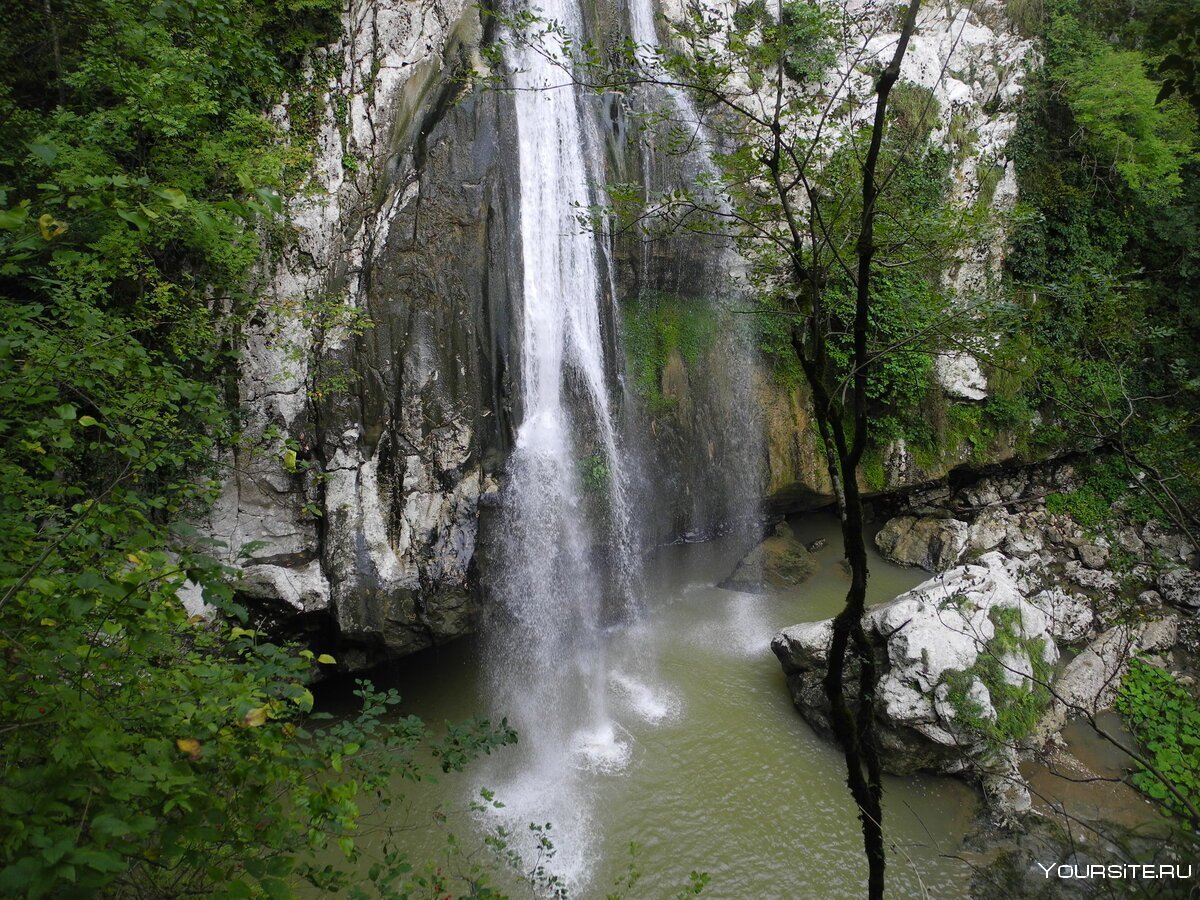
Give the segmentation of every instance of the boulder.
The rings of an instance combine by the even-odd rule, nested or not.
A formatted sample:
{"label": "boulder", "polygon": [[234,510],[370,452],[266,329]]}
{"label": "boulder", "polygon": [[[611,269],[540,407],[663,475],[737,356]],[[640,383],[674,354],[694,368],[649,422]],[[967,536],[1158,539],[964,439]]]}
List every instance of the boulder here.
{"label": "boulder", "polygon": [[1170,649],[1178,640],[1178,624],[1175,616],[1132,624],[1117,625],[1102,634],[1064,668],[1053,684],[1053,702],[1039,726],[1039,733],[1048,737],[1061,729],[1069,717],[1084,713],[1093,715],[1112,706],[1130,660],[1137,654]]}
{"label": "boulder", "polygon": [[1079,546],[1077,550],[1080,560],[1086,568],[1096,570],[1102,570],[1106,565],[1110,556],[1108,548],[1094,544],[1084,544]]}
{"label": "boulder", "polygon": [[916,566],[935,572],[944,571],[957,563],[967,548],[970,526],[965,522],[955,519],[900,516],[888,521],[875,537],[876,546],[884,557],[901,565]]}
{"label": "boulder", "polygon": [[1167,603],[1180,607],[1190,609],[1200,608],[1200,572],[1188,569],[1174,569],[1163,573],[1158,577],[1157,584],[1160,593]]}
{"label": "boulder", "polygon": [[[993,784],[996,790],[987,793],[1010,814],[1026,807],[1011,742],[997,737],[1011,734],[1015,699],[1034,690],[1058,659],[1048,614],[1023,598],[1004,557],[993,552],[981,558],[979,564],[956,567],[889,602],[869,610],[863,620],[869,640],[880,649],[876,712],[884,765],[889,772],[906,774],[919,770],[969,774]],[[823,681],[832,634],[831,620],[785,628],[772,640],[772,648],[783,667],[794,703],[805,718],[821,732],[831,732]],[[854,691],[856,668],[847,677],[847,693]]]}
{"label": "boulder", "polygon": [[986,511],[978,516],[975,521],[971,524],[968,537],[968,546],[970,550],[983,553],[993,550],[1000,546],[1007,537],[1010,516],[1004,509]]}
{"label": "boulder", "polygon": [[753,593],[762,593],[771,589],[785,589],[802,583],[812,574],[814,563],[806,548],[795,536],[790,526],[785,522],[779,524],[768,538],[748,552],[740,561],[728,579],[720,584],[723,588]]}
{"label": "boulder", "polygon": [[1066,643],[1075,643],[1086,637],[1092,629],[1095,615],[1090,603],[1084,598],[1067,592],[1056,586],[1043,590],[1029,597],[1029,602],[1036,606],[1045,613],[1049,621],[1049,631],[1056,640]]}
{"label": "boulder", "polygon": [[1141,538],[1144,543],[1157,551],[1167,560],[1173,562],[1187,562],[1195,552],[1195,548],[1181,535],[1167,529],[1155,522],[1150,522],[1142,529]]}

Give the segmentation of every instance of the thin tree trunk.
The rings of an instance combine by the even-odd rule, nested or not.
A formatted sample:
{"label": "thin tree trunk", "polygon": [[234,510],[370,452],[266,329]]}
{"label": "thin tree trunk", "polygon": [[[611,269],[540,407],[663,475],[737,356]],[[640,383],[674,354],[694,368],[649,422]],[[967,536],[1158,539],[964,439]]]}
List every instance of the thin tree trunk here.
{"label": "thin tree trunk", "polygon": [[[845,555],[852,578],[843,609],[834,619],[824,687],[830,707],[830,724],[846,758],[848,787],[858,807],[868,865],[868,896],[873,900],[884,897],[886,858],[883,831],[881,767],[875,733],[874,699],[878,676],[874,650],[863,626],[868,578],[864,510],[856,473],[868,440],[867,378],[871,361],[868,346],[871,276],[873,258],[875,205],[879,192],[875,177],[884,134],[887,102],[915,27],[921,0],[912,0],[908,6],[892,60],[880,75],[876,88],[876,108],[869,147],[862,173],[863,208],[857,245],[858,265],[854,330],[853,385],[850,417],[854,425],[848,441],[845,431],[845,409],[828,390],[820,367],[814,366],[798,340],[794,341],[814,395],[814,403],[830,469],[838,494]],[[859,664],[857,709],[847,701],[845,679],[847,656],[851,648]],[[816,358],[824,342],[818,338]]]}

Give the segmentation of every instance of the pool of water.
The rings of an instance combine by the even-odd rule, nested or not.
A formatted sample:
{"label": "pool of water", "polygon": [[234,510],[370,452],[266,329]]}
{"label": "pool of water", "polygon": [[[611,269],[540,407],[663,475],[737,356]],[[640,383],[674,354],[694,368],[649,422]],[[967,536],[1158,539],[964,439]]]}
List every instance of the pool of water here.
{"label": "pool of water", "polygon": [[[609,730],[570,737],[572,748],[561,748],[568,765],[548,768],[539,763],[548,749],[518,745],[477,763],[465,775],[408,791],[412,856],[425,859],[444,850],[445,833],[420,824],[435,820],[454,830],[466,846],[477,846],[485,831],[502,823],[521,833],[529,822],[551,823],[555,853],[547,866],[567,879],[573,897],[605,897],[628,871],[632,841],[641,878],[624,897],[673,897],[694,869],[711,874],[704,896],[724,898],[863,897],[866,873],[859,827],[844,781],[841,753],[811,730],[794,709],[768,641],[780,627],[830,617],[841,605],[848,580],[842,565],[836,520],[812,515],[793,524],[804,542],[824,538],[828,545],[815,553],[817,570],[803,586],[766,596],[719,589],[744,547],[735,539],[662,548],[648,559],[646,613],[637,625],[611,629],[604,641]],[[971,870],[955,856],[979,809],[975,792],[956,780],[934,777],[888,778],[885,801],[890,897],[965,897]],[[467,640],[408,661],[376,682],[397,687],[405,698],[403,710],[435,724],[483,712],[497,719],[506,711],[492,708],[478,640]],[[871,601],[887,600],[923,580],[922,572],[896,567],[872,557]],[[484,814],[468,812],[471,799],[486,785],[506,807]]]}

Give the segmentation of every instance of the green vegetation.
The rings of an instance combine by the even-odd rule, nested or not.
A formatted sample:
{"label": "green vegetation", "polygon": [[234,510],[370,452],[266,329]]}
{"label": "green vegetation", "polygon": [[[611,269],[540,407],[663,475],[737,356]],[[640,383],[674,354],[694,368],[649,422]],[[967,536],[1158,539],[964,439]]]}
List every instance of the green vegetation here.
{"label": "green vegetation", "polygon": [[[219,448],[237,440],[238,425],[222,388],[235,369],[238,328],[269,305],[326,322],[329,314],[296,298],[260,298],[248,288],[264,250],[286,238],[282,199],[301,186],[312,163],[307,142],[319,103],[300,71],[305,51],[336,36],[341,5],[337,0],[52,0],[44,4],[8,4],[0,19],[0,481],[0,894],[29,896],[287,896],[298,879],[336,886],[339,867],[312,864],[317,849],[335,845],[344,861],[357,858],[362,802],[398,777],[422,778],[417,759],[431,751],[446,772],[515,738],[508,727],[470,721],[436,740],[417,719],[395,719],[397,696],[360,685],[358,715],[317,730],[307,681],[333,657],[272,644],[251,627],[227,584],[230,575],[178,521],[212,499]],[[293,130],[285,133],[261,113],[292,91]],[[229,618],[189,617],[180,600],[186,588]],[[289,472],[302,468],[293,448],[281,457]]]}
{"label": "green vegetation", "polygon": [[714,339],[717,319],[710,303],[702,299],[681,297],[674,294],[646,291],[641,296],[622,302],[621,309],[623,322],[622,337],[626,359],[626,369],[636,393],[649,403],[651,410],[660,412],[674,408],[675,400],[663,395],[661,377],[673,354],[678,353],[689,367],[697,364]]}
{"label": "green vegetation", "polygon": [[1125,483],[1141,472],[1150,473],[1139,489],[1165,518],[1169,509],[1195,509],[1200,498],[1200,455],[1197,451],[1197,418],[1200,363],[1199,320],[1193,299],[1200,287],[1200,194],[1196,152],[1200,136],[1196,114],[1183,96],[1173,96],[1155,76],[1165,25],[1180,8],[1171,0],[1145,4],[1132,12],[1126,4],[1046,1],[1042,32],[1046,66],[1026,99],[1012,144],[1022,199],[1014,217],[1008,269],[1020,317],[1020,352],[1003,353],[996,365],[1020,371],[1008,400],[1011,414],[1023,406],[1046,422],[1031,435],[1035,448],[1112,446],[1123,466]]}
{"label": "green vegetation", "polygon": [[1133,489],[1126,466],[1119,458],[1104,456],[1089,460],[1080,465],[1078,471],[1078,486],[1069,491],[1051,493],[1046,498],[1047,511],[1056,514],[1067,514],[1086,529],[1101,530],[1113,525],[1115,517],[1114,506],[1120,504],[1123,515],[1138,525],[1143,525],[1157,514],[1158,510],[1145,495]]}
{"label": "green vegetation", "polygon": [[[946,672],[943,679],[949,688],[948,700],[959,722],[984,738],[995,747],[1011,746],[1030,735],[1051,698],[1047,685],[1053,672],[1044,659],[1045,639],[1024,637],[1020,608],[995,606],[989,612],[995,635],[981,647],[975,664],[965,671],[953,670]],[[995,717],[985,716],[983,707],[970,696],[971,687],[977,679],[988,689]],[[1029,659],[1032,678],[1023,678],[1010,670],[1013,660]]]}
{"label": "green vegetation", "polygon": [[606,455],[602,451],[597,450],[580,459],[577,463],[581,482],[585,491],[589,494],[602,496],[606,495],[611,475]]}
{"label": "green vegetation", "polygon": [[1131,778],[1135,786],[1163,805],[1163,809],[1180,820],[1184,828],[1196,827],[1188,808],[1164,785],[1164,780],[1194,805],[1200,802],[1200,710],[1194,693],[1165,671],[1139,659],[1134,659],[1121,683],[1116,704],[1158,774],[1141,767]]}

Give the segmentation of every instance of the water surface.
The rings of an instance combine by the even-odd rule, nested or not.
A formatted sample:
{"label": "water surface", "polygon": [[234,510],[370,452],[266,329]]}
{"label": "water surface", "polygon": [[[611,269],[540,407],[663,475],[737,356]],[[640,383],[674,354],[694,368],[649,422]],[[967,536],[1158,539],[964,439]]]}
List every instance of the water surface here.
{"label": "water surface", "polygon": [[[412,823],[422,823],[436,808],[469,847],[502,820],[519,832],[530,822],[551,822],[556,851],[548,866],[568,879],[574,897],[604,897],[628,870],[631,841],[639,847],[635,862],[643,876],[625,897],[673,897],[695,868],[713,876],[705,896],[724,898],[860,897],[865,893],[865,874],[859,826],[846,790],[842,755],[812,731],[792,707],[780,667],[768,648],[771,636],[782,626],[828,617],[840,607],[848,579],[840,563],[840,539],[833,518],[809,516],[794,524],[802,540],[827,539],[827,546],[816,553],[817,571],[804,585],[776,595],[744,594],[715,587],[729,574],[741,550],[737,539],[662,548],[647,559],[648,597],[643,621],[604,634],[611,734],[575,735],[574,764],[547,783],[527,761],[532,748],[513,747],[434,787],[408,790]],[[945,898],[965,896],[970,869],[954,857],[979,808],[975,792],[956,780],[932,777],[888,778],[885,802],[890,896]],[[436,724],[485,712],[497,718],[479,660],[480,643],[470,639],[411,660],[390,676],[405,698],[404,709]],[[923,572],[896,567],[872,557],[871,601],[887,600],[923,580]],[[428,858],[444,846],[445,834],[434,828],[413,830],[412,856]],[[467,810],[480,785],[493,789],[506,808],[483,816]]]}

